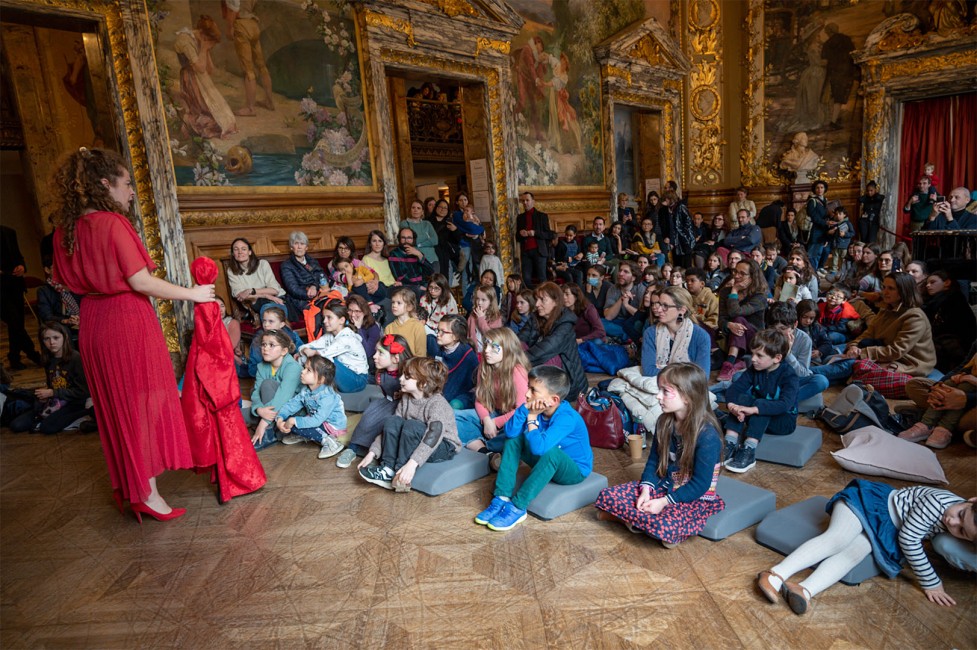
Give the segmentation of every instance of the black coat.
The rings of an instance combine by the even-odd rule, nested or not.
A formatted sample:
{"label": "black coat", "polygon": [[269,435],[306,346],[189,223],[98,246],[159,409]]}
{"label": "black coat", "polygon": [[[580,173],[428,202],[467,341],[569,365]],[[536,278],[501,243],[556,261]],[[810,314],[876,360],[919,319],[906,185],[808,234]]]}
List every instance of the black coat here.
{"label": "black coat", "polygon": [[[541,256],[549,258],[553,256],[553,241],[558,235],[550,229],[549,215],[535,208],[532,217],[532,228],[538,251]],[[516,234],[516,238],[520,245],[528,238],[520,236],[519,231],[526,229],[526,212],[518,214],[514,228]]]}
{"label": "black coat", "polygon": [[588,381],[580,358],[576,341],[575,325],[577,318],[573,312],[564,307],[548,336],[538,332],[535,340],[529,344],[529,348],[527,352],[530,362],[534,366],[542,364],[559,355],[563,369],[567,371],[570,376],[571,387],[565,401],[575,403],[578,395],[586,391],[588,387]]}

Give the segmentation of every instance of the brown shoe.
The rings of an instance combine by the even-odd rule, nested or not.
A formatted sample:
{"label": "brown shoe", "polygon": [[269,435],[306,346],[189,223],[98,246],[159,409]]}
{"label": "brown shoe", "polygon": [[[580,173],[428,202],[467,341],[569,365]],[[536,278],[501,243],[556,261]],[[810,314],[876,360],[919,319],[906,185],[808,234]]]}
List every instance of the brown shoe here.
{"label": "brown shoe", "polygon": [[772,603],[778,603],[779,591],[773,587],[770,581],[771,576],[779,579],[783,585],[785,581],[778,575],[771,571],[763,571],[758,574],[756,584],[761,593]]}
{"label": "brown shoe", "polygon": [[809,607],[811,598],[810,592],[805,588],[797,583],[789,581],[784,581],[784,592],[789,606],[794,613],[798,615],[802,615],[806,613]]}

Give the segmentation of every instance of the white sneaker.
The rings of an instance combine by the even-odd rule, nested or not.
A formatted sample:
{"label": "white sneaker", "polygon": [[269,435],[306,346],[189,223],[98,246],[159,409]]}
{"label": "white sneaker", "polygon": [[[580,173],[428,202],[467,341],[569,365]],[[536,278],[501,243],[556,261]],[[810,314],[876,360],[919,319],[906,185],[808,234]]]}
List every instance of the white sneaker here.
{"label": "white sneaker", "polygon": [[336,462],[336,466],[343,469],[348,468],[356,458],[356,453],[351,449],[347,447],[339,456]]}
{"label": "white sneaker", "polygon": [[281,443],[287,445],[291,445],[299,443],[304,442],[306,439],[296,434],[287,434],[282,438]]}
{"label": "white sneaker", "polygon": [[344,445],[331,436],[326,435],[323,439],[322,447],[318,455],[319,459],[329,458],[338,454],[344,449]]}

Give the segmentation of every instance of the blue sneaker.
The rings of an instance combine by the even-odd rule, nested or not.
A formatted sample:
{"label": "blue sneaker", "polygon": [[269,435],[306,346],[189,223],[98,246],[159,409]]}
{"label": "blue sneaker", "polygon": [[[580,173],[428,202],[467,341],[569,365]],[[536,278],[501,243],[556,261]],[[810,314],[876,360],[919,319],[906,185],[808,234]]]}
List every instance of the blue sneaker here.
{"label": "blue sneaker", "polygon": [[495,495],[487,508],[474,517],[475,524],[486,525],[497,515],[503,510],[508,502]]}
{"label": "blue sneaker", "polygon": [[487,525],[489,529],[496,531],[506,531],[511,529],[526,519],[527,515],[527,511],[515,507],[511,502],[507,502],[499,513],[489,521]]}

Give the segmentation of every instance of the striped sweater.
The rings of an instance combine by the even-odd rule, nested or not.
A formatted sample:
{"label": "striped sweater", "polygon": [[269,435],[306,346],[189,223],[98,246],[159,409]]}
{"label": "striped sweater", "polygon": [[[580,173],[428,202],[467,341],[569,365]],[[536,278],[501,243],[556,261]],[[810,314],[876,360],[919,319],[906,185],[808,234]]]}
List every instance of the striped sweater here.
{"label": "striped sweater", "polygon": [[942,521],[943,514],[951,506],[964,500],[951,492],[939,488],[920,486],[914,486],[896,490],[891,493],[889,499],[889,512],[898,531],[898,541],[901,552],[914,572],[922,588],[930,590],[940,587],[942,583],[929,561],[923,548],[923,541],[929,539],[938,534],[948,532]]}

